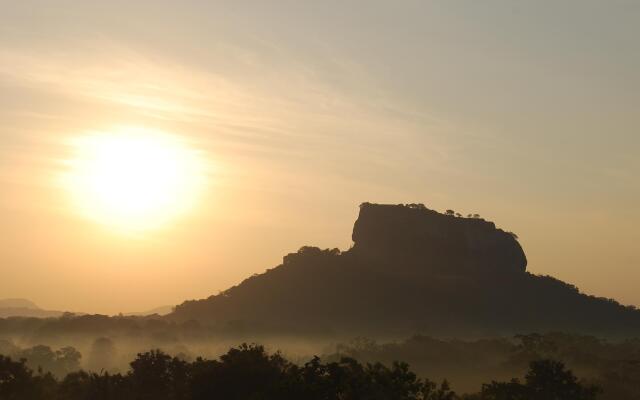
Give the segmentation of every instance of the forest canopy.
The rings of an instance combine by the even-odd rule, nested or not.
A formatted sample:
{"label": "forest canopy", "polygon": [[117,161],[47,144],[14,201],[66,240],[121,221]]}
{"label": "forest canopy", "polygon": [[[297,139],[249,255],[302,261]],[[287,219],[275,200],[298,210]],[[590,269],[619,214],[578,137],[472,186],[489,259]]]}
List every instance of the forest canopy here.
{"label": "forest canopy", "polygon": [[294,399],[319,400],[447,400],[466,399],[471,400],[530,399],[595,400],[600,390],[595,386],[583,383],[559,361],[541,360],[532,362],[523,382],[515,378],[507,382],[492,381],[483,385],[478,393],[459,396],[454,392],[446,380],[438,384],[428,379],[420,379],[404,362],[395,362],[388,366],[378,362],[363,364],[353,358],[343,357],[338,361],[322,362],[320,358],[314,357],[302,365],[294,364],[278,353],[269,354],[262,345],[243,344],[230,350],[215,360],[198,358],[191,363],[158,350],[141,353],[131,362],[129,371],[124,374],[73,372],[60,379],[49,373],[35,372],[26,366],[24,360],[16,361],[0,355],[0,398],[10,400],[201,400],[208,399],[243,400],[249,399],[280,400]]}

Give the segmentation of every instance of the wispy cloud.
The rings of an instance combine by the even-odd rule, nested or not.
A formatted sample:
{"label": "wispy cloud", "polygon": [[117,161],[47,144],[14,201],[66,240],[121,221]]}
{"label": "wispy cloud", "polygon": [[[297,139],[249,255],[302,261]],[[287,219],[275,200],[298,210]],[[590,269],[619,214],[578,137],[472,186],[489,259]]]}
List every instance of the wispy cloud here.
{"label": "wispy cloud", "polygon": [[[128,49],[105,45],[106,51],[96,54],[50,54],[42,55],[21,51],[3,50],[0,54],[0,79],[36,90],[50,91],[65,97],[93,103],[97,107],[114,107],[138,117],[154,120],[161,124],[185,124],[200,133],[199,138],[215,145],[258,156],[304,153],[320,158],[321,147],[325,146],[347,157],[348,153],[363,162],[393,163],[393,154],[386,153],[390,146],[406,151],[415,148],[416,134],[425,145],[420,151],[428,151],[434,167],[441,166],[448,153],[442,138],[442,131],[451,128],[434,118],[395,107],[381,94],[345,92],[306,68],[295,68],[279,72],[276,78],[251,74],[231,77],[187,64],[148,56]],[[363,71],[355,63],[334,61],[344,73],[365,80]],[[70,115],[81,120],[82,115]]]}

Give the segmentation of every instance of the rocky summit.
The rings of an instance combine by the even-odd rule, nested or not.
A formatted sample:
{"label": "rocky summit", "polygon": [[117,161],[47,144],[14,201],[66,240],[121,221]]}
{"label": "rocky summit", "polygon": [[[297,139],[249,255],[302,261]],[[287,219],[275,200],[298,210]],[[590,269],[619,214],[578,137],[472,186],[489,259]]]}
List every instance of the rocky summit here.
{"label": "rocky summit", "polygon": [[431,210],[420,204],[414,205],[385,205],[365,203],[360,206],[359,217],[355,223],[352,236],[354,245],[351,251],[372,264],[392,265],[394,269],[408,271],[458,275],[496,273],[522,273],[526,271],[527,260],[524,252],[513,233],[497,229],[494,223],[477,217],[464,218]]}
{"label": "rocky summit", "polygon": [[282,264],[245,280],[238,285],[206,299],[186,301],[165,318],[180,322],[192,320],[232,332],[294,334],[299,333],[365,335],[369,337],[423,333],[462,336],[476,336],[552,330],[620,336],[640,335],[640,312],[633,307],[625,307],[613,300],[583,294],[574,286],[549,276],[534,275],[526,271],[527,259],[515,235],[478,216],[463,217],[452,212],[440,213],[420,204],[386,205],[363,203],[353,230],[353,246],[345,251],[305,246],[297,252],[284,256]]}

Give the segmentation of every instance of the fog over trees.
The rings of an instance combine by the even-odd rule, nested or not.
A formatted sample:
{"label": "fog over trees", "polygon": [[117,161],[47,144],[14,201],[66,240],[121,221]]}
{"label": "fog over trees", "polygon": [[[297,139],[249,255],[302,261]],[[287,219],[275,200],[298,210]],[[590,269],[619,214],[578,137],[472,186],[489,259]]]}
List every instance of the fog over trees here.
{"label": "fog over trees", "polygon": [[278,353],[269,354],[262,346],[242,344],[214,360],[198,358],[191,363],[158,350],[138,354],[125,374],[73,372],[58,380],[53,374],[40,371],[35,373],[21,361],[16,361],[0,355],[0,398],[10,400],[89,400],[102,399],[107,400],[148,399],[152,400],[224,399],[228,400],[263,399],[353,400],[362,399],[380,400],[531,399],[593,400],[600,391],[598,387],[582,382],[561,362],[550,360],[531,361],[523,383],[517,377],[507,382],[492,381],[482,385],[478,393],[458,396],[446,380],[438,383],[417,376],[406,363],[395,362],[388,366],[378,362],[363,364],[352,358],[343,357],[338,361],[324,363],[317,356],[300,366],[292,363]]}

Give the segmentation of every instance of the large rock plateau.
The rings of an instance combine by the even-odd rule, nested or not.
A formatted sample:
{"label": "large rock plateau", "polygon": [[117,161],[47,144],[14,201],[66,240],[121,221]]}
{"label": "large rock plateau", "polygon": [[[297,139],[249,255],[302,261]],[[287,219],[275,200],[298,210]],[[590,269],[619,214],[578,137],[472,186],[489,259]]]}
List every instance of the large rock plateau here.
{"label": "large rock plateau", "polygon": [[515,235],[498,228],[491,222],[478,218],[466,218],[437,212],[420,205],[382,205],[363,203],[354,227],[352,248],[345,251],[305,247],[284,257],[281,265],[254,276],[221,293],[202,300],[184,302],[165,318],[180,322],[193,320],[233,331],[285,333],[336,333],[367,336],[400,335],[419,332],[433,334],[467,336],[558,330],[618,336],[640,335],[640,311],[621,305],[613,300],[584,295],[574,286],[548,276],[538,276],[526,272],[527,259]]}

